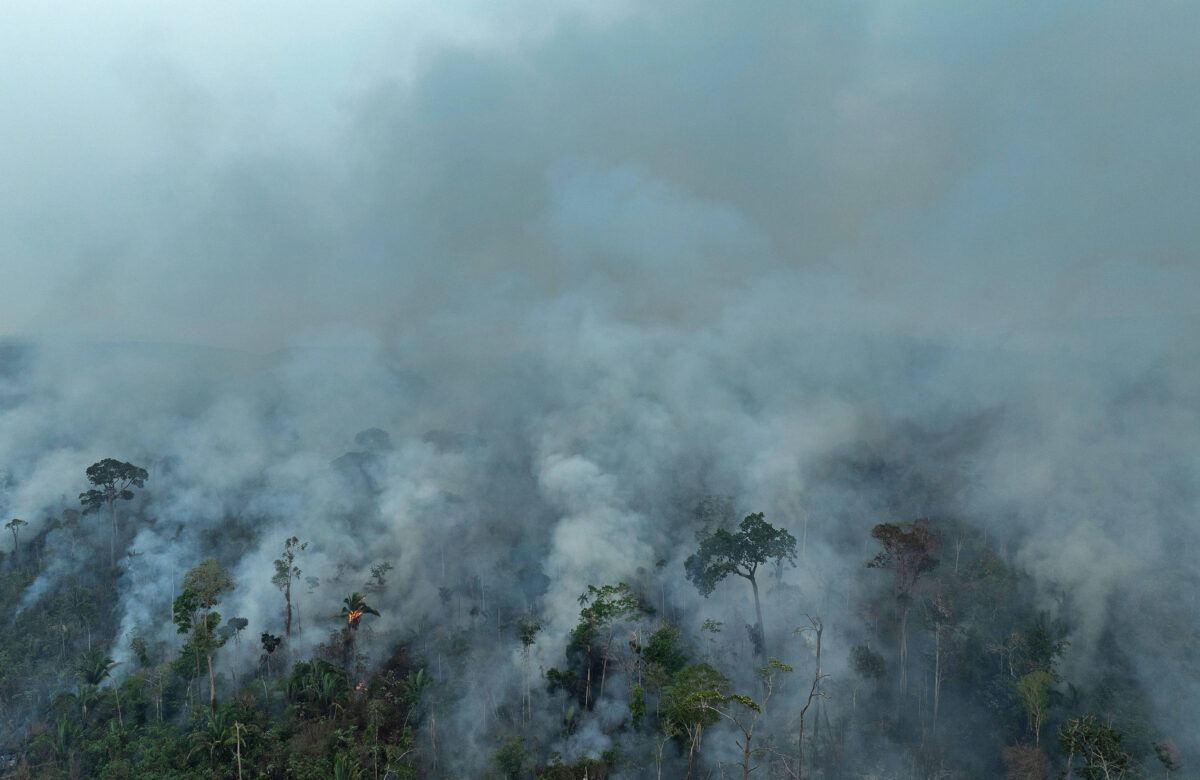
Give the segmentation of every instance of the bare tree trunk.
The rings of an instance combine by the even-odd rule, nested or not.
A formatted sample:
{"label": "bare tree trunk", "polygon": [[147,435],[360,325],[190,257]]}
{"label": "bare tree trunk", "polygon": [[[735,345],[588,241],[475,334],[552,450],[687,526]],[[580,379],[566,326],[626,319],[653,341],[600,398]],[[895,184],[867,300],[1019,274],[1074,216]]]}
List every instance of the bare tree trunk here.
{"label": "bare tree trunk", "polygon": [[589,643],[586,654],[586,664],[587,668],[586,673],[585,694],[584,709],[588,709],[591,691],[592,669],[592,660],[591,647]]}
{"label": "bare tree trunk", "polygon": [[290,569],[289,572],[284,591],[286,607],[285,616],[285,637],[290,640],[292,620],[292,609],[290,589],[292,579]]}
{"label": "bare tree trunk", "polygon": [[[799,780],[803,780],[804,774],[804,734],[806,713],[816,700],[825,696],[824,692],[818,690],[821,680],[826,676],[821,671],[820,663],[822,642],[823,624],[820,618],[808,617],[813,626],[810,630],[816,631],[816,668],[812,684],[806,702],[799,715],[799,734],[797,742],[797,771],[796,776]],[[814,724],[814,743],[816,738],[816,732],[819,725],[819,719],[815,719]]]}
{"label": "bare tree trunk", "polygon": [[110,498],[109,503],[111,522],[110,551],[110,566],[115,566],[115,540],[117,524],[115,509],[115,502]]}
{"label": "bare tree trunk", "polygon": [[242,768],[240,752],[240,743],[241,745],[240,732],[241,724],[235,721],[236,747],[237,756],[238,776],[239,780],[242,780]]}
{"label": "bare tree trunk", "polygon": [[210,649],[206,651],[206,655],[208,670],[208,674],[210,686],[210,710],[215,713],[215,691],[212,658],[212,651]]}
{"label": "bare tree trunk", "polygon": [[609,658],[606,648],[602,661],[602,675],[599,694],[599,698],[603,698],[607,669]]}
{"label": "bare tree trunk", "polygon": [[[814,765],[819,762],[819,741],[820,719],[820,696],[814,701],[813,742],[812,748]],[[816,657],[816,680],[818,684],[821,676],[821,637],[823,630],[823,626],[818,616],[816,634],[817,634]]]}
{"label": "bare tree trunk", "polygon": [[940,697],[940,685],[941,681],[940,670],[941,644],[941,633],[940,626],[935,624],[935,663],[933,687],[933,724],[936,728],[938,717]]}
{"label": "bare tree trunk", "polygon": [[760,603],[759,591],[755,577],[752,572],[748,578],[752,586],[754,598],[756,617],[757,647],[760,664],[760,666],[766,666],[768,655],[766,649],[765,632]]}
{"label": "bare tree trunk", "polygon": [[694,732],[690,729],[685,727],[690,737],[691,737],[689,747],[687,771],[686,778],[690,780],[692,773],[694,757],[698,747],[702,733],[702,729],[698,723],[694,727]]}
{"label": "bare tree trunk", "polygon": [[433,775],[437,776],[438,751],[436,737],[436,711],[431,711],[430,718],[430,739],[433,765],[432,766]]}

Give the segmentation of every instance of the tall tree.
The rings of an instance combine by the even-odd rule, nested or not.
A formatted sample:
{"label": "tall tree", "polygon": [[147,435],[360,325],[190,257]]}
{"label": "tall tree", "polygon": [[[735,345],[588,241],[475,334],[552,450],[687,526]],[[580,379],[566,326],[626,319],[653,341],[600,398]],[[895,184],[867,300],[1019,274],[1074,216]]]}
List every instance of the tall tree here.
{"label": "tall tree", "polygon": [[[822,698],[829,698],[825,691],[821,689],[822,681],[830,675],[823,674],[821,664],[822,638],[824,627],[820,617],[807,616],[811,625],[797,628],[794,633],[812,632],[815,640],[815,670],[812,683],[804,705],[799,711],[798,720],[797,754],[796,758],[797,770],[795,775],[799,780],[803,780],[804,774],[804,742],[805,720],[808,709]],[[814,718],[814,726],[813,743],[817,743],[819,720],[819,716]],[[815,716],[820,711],[814,711]]]}
{"label": "tall tree", "polygon": [[521,719],[522,724],[532,720],[532,699],[531,695],[529,666],[531,649],[536,640],[536,636],[543,628],[539,617],[532,613],[528,613],[517,619],[515,626],[517,636],[521,643],[522,649],[522,664],[523,690]]}
{"label": "tall tree", "polygon": [[130,487],[142,488],[148,476],[147,471],[130,463],[106,458],[85,469],[87,478],[94,487],[78,496],[85,507],[84,514],[95,511],[105,506],[109,509],[112,527],[110,542],[110,565],[115,565],[115,543],[118,527],[117,515],[115,505],[118,500],[131,500],[134,494]]}
{"label": "tall tree", "polygon": [[709,596],[720,582],[730,574],[735,574],[749,581],[753,591],[756,621],[753,633],[754,647],[762,666],[768,666],[768,661],[758,583],[756,577],[759,566],[768,562],[780,565],[785,560],[795,566],[796,538],[785,529],[775,527],[765,521],[763,513],[755,513],[747,516],[742,520],[736,533],[720,528],[699,537],[699,550],[685,561],[686,576],[705,597]]}
{"label": "tall tree", "polygon": [[174,611],[175,623],[180,634],[191,634],[190,641],[198,652],[203,651],[206,657],[210,687],[210,708],[215,711],[215,691],[213,667],[213,655],[216,649],[224,645],[228,637],[221,635],[217,630],[221,622],[221,615],[213,609],[220,601],[223,594],[235,587],[229,573],[216,559],[210,558],[201,562],[185,575],[182,592],[175,602]]}
{"label": "tall tree", "polygon": [[1040,733],[1050,704],[1049,689],[1052,679],[1049,673],[1039,669],[1022,676],[1016,683],[1016,687],[1027,716],[1029,729],[1035,734],[1035,747],[1040,747]]}
{"label": "tall tree", "polygon": [[301,569],[294,564],[298,553],[306,549],[308,542],[300,542],[299,538],[294,536],[285,540],[284,550],[280,559],[274,561],[275,573],[271,581],[283,592],[285,599],[285,638],[290,639],[293,613],[291,589],[293,581],[298,580],[302,573]]}
{"label": "tall tree", "polygon": [[10,522],[5,524],[5,527],[12,532],[14,540],[14,556],[19,555],[19,540],[18,535],[21,527],[28,525],[26,521],[17,518],[13,518]]}
{"label": "tall tree", "polygon": [[870,535],[882,544],[883,550],[867,563],[867,567],[884,569],[892,573],[892,583],[893,597],[900,612],[900,656],[899,683],[902,695],[907,691],[907,633],[908,617],[914,592],[921,577],[935,568],[939,562],[933,555],[939,547],[938,540],[931,530],[928,519],[919,519],[910,523],[887,523],[876,525]]}
{"label": "tall tree", "polygon": [[334,618],[346,620],[351,642],[352,664],[357,657],[357,633],[362,617],[366,614],[380,616],[379,612],[367,604],[364,595],[358,592],[354,592],[343,600],[343,607],[341,612]]}
{"label": "tall tree", "polygon": [[282,642],[281,638],[264,631],[260,637],[262,646],[265,652],[263,659],[265,663],[267,676],[271,675],[269,665],[271,656]]}

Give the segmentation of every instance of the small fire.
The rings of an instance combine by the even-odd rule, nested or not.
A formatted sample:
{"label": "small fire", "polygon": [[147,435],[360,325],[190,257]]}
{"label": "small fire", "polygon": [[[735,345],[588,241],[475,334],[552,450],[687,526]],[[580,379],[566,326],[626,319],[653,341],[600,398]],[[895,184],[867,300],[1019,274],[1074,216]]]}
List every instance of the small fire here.
{"label": "small fire", "polygon": [[357,692],[362,691],[365,687],[365,681],[361,681],[356,685],[355,690]]}
{"label": "small fire", "polygon": [[353,624],[357,620],[363,615],[363,610],[355,610],[348,613],[348,623]]}

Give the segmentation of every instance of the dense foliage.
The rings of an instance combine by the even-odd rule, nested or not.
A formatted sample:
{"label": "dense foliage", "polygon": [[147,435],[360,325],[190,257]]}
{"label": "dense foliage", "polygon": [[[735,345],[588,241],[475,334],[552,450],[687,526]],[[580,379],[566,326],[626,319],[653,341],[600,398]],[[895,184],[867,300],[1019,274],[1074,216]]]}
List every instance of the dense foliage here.
{"label": "dense foliage", "polygon": [[[70,533],[84,518],[68,509],[18,547],[19,524],[9,524],[15,541],[0,570],[0,595],[13,627],[0,636],[0,692],[6,776],[26,778],[367,778],[465,777],[480,772],[512,778],[756,776],[802,778],[931,777],[1045,778],[1062,772],[1083,778],[1129,777],[1153,764],[1166,773],[1178,771],[1185,759],[1150,716],[1115,643],[1086,681],[1070,679],[1062,670],[1071,612],[1052,617],[1033,603],[1027,577],[967,524],[949,517],[879,524],[869,533],[875,547],[854,579],[851,618],[831,644],[822,618],[813,616],[761,664],[763,619],[758,590],[767,567],[797,560],[795,537],[760,514],[748,515],[737,529],[702,527],[684,572],[660,571],[662,579],[687,578],[707,597],[730,572],[752,583],[756,624],[741,636],[724,637],[720,620],[690,616],[671,620],[652,604],[652,583],[594,583],[578,599],[578,623],[562,638],[562,665],[533,670],[530,653],[546,640],[543,619],[527,611],[489,625],[480,606],[442,616],[452,630],[419,649],[396,643],[371,657],[362,652],[370,617],[382,615],[360,591],[345,597],[328,641],[303,654],[289,644],[299,555],[308,545],[291,536],[265,578],[282,591],[276,617],[263,627],[235,615],[224,622],[216,607],[239,585],[217,557],[201,559],[173,587],[177,645],[118,634],[114,604],[120,568],[101,565],[56,580],[33,599],[29,590],[46,566],[47,534]],[[489,745],[457,745],[454,725],[438,725],[439,705],[473,696],[467,659],[471,643],[509,642],[523,669],[512,701],[487,702]],[[260,634],[262,651],[251,669],[224,664],[222,652]],[[584,746],[566,760],[562,751],[599,727],[619,747],[593,751]],[[364,589],[381,595],[391,563],[376,564]],[[118,665],[108,648],[123,647],[131,661]],[[464,748],[486,754],[481,762],[463,758]],[[766,603],[784,591],[765,588]],[[102,500],[84,493],[85,506]]]}

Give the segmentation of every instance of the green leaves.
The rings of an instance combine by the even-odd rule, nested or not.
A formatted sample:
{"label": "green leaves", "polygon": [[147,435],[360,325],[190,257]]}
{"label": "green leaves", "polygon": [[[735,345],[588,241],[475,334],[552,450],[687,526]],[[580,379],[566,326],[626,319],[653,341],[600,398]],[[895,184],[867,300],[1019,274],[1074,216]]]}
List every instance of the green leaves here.
{"label": "green leaves", "polygon": [[131,500],[134,494],[129,487],[143,488],[149,472],[128,462],[121,462],[107,457],[87,468],[85,473],[88,480],[95,487],[78,496],[85,507],[85,512],[95,510],[118,499],[123,500]]}
{"label": "green leaves", "polygon": [[1060,746],[1071,762],[1075,756],[1082,757],[1084,764],[1078,771],[1079,776],[1091,780],[1126,776],[1133,768],[1133,758],[1122,748],[1123,735],[1115,729],[1101,722],[1093,714],[1070,719],[1064,723],[1058,733]]}
{"label": "green leaves", "polygon": [[228,638],[217,633],[221,620],[221,615],[211,609],[220,601],[224,592],[234,588],[234,584],[228,573],[216,559],[211,558],[203,561],[185,575],[182,591],[175,601],[173,607],[173,618],[179,634],[192,633],[191,641],[200,649],[209,649],[222,647]]}
{"label": "green leaves", "polygon": [[533,645],[536,640],[536,636],[543,628],[539,617],[531,613],[517,619],[515,626],[515,630],[518,638],[521,642],[524,649],[527,650]]}
{"label": "green leaves", "polygon": [[785,529],[777,528],[766,522],[762,512],[746,516],[741,522],[737,534],[721,528],[701,537],[699,549],[684,562],[687,577],[705,597],[709,596],[718,584],[731,573],[750,579],[754,578],[758,565],[771,561],[780,564],[785,560],[795,566],[796,538]]}
{"label": "green leaves", "polygon": [[117,664],[101,650],[97,649],[84,653],[79,659],[75,668],[75,678],[89,685],[98,685],[110,676],[112,670]]}
{"label": "green leaves", "polygon": [[379,612],[367,604],[364,595],[358,592],[354,592],[343,600],[343,607],[341,612],[333,618],[338,619],[345,619],[350,629],[357,630],[359,622],[364,614],[370,614],[376,616],[380,616]]}
{"label": "green leaves", "polygon": [[662,713],[664,720],[686,727],[706,728],[716,722],[720,716],[716,708],[727,701],[728,679],[706,662],[685,667],[677,675],[673,684],[663,694]]}
{"label": "green leaves", "polygon": [[640,611],[644,611],[640,601],[628,584],[622,582],[616,585],[608,585],[598,588],[589,584],[588,591],[579,597],[578,601],[582,607],[580,614],[580,622],[571,633],[574,643],[583,646],[589,645],[598,632],[617,619],[631,616]]}
{"label": "green leaves", "polygon": [[198,564],[185,575],[183,586],[185,591],[190,591],[194,594],[198,605],[203,609],[208,609],[219,602],[222,592],[234,589],[234,584],[227,570],[214,558],[209,558]]}

